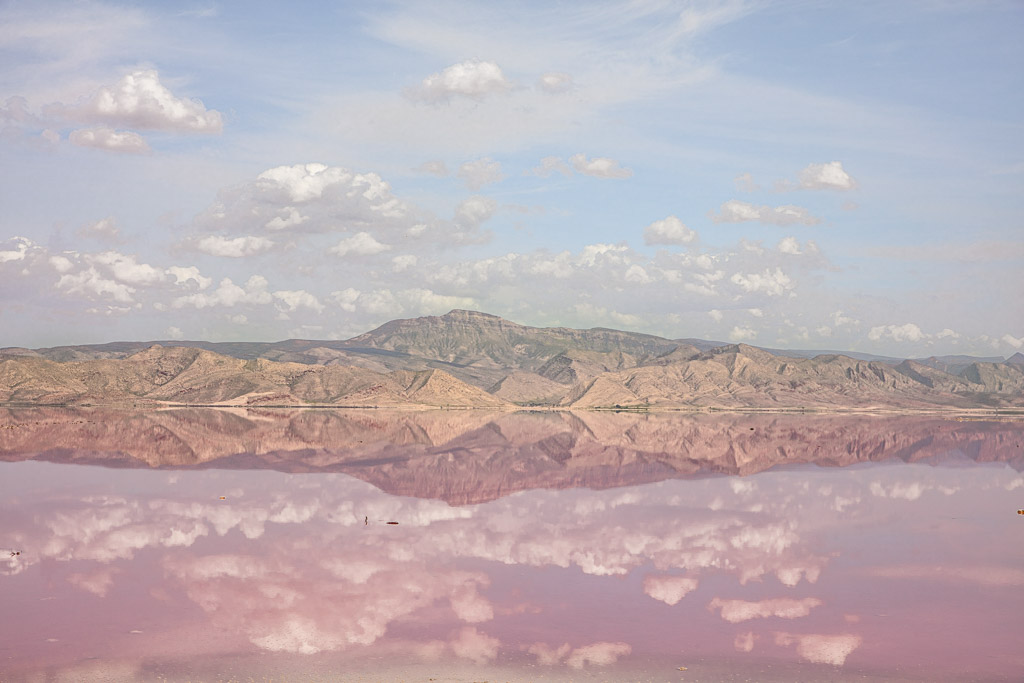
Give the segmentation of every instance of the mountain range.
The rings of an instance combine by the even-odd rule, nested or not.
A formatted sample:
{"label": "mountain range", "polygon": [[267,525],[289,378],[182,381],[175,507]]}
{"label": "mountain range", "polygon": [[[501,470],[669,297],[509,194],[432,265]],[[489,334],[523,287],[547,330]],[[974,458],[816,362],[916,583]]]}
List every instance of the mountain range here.
{"label": "mountain range", "polygon": [[584,329],[526,327],[486,313],[456,310],[444,315],[393,321],[349,340],[290,340],[274,343],[240,342],[130,342],[37,349],[0,348],[0,402],[11,404],[98,404],[285,405],[512,408],[519,407],[683,409],[955,409],[1024,407],[1024,355],[1018,353],[1009,359],[950,356],[913,360],[801,351],[784,351],[693,339],[676,339],[602,328]]}

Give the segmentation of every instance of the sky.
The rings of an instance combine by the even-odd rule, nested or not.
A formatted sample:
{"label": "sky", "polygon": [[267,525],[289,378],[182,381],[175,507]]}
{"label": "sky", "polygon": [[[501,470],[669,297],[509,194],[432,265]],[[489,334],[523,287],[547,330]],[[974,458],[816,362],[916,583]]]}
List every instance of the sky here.
{"label": "sky", "polygon": [[1017,2],[833,2],[781,1],[465,3],[441,2],[135,3],[0,1],[0,346],[34,347],[128,340],[228,340],[346,339],[390,320],[471,308],[535,326],[602,327],[784,348],[850,350],[902,357],[957,353],[1005,357],[1024,349],[1024,46],[1024,4]]}

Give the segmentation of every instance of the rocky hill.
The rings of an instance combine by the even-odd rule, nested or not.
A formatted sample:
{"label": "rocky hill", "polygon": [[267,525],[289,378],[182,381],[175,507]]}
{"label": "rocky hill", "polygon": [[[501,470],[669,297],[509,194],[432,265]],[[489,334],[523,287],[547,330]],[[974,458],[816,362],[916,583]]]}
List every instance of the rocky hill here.
{"label": "rocky hill", "polygon": [[261,359],[244,360],[194,348],[154,346],[121,359],[57,362],[33,356],[0,356],[0,402],[24,404],[105,404],[299,405],[502,407],[505,401],[438,370],[398,371],[384,374],[356,367],[278,362]]}
{"label": "rocky hill", "polygon": [[346,341],[291,340],[273,344],[184,342],[171,348],[126,342],[96,346],[0,350],[0,402],[90,403],[144,400],[196,404],[440,405],[490,407],[510,404],[575,408],[849,409],[1024,408],[1024,363],[965,357],[933,357],[922,361],[870,360],[838,354],[777,353],[746,345],[720,345],[605,329],[536,328],[513,323],[493,315],[457,310],[445,315],[394,321]]}

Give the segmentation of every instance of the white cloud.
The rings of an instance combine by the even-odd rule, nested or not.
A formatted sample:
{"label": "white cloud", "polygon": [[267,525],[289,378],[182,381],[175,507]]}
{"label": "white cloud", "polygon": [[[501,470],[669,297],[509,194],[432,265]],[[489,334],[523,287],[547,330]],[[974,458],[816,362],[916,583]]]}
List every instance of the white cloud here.
{"label": "white cloud", "polygon": [[360,232],[350,237],[339,241],[338,244],[328,250],[328,253],[343,257],[350,254],[364,256],[378,254],[391,249],[389,245],[381,243],[368,233],[364,232]]}
{"label": "white cloud", "polygon": [[790,236],[782,239],[777,246],[778,251],[782,253],[794,255],[800,255],[802,252],[799,243],[795,237]]}
{"label": "white cloud", "polygon": [[267,304],[272,302],[272,296],[267,290],[268,281],[260,275],[253,275],[247,281],[244,288],[234,284],[230,278],[224,278],[216,289],[211,292],[200,292],[178,297],[172,303],[173,308],[180,308],[191,306],[199,309],[218,306],[231,307],[241,304]]}
{"label": "white cloud", "polygon": [[463,201],[455,209],[454,222],[458,225],[470,230],[478,228],[481,224],[492,217],[497,210],[498,206],[497,202],[491,198],[475,195]]}
{"label": "white cloud", "polygon": [[108,278],[104,278],[94,267],[90,267],[76,274],[63,274],[56,284],[57,289],[70,293],[101,296],[102,297],[108,296],[116,301],[125,302],[134,302],[133,296],[135,288]]}
{"label": "white cloud", "polygon": [[274,298],[283,304],[284,308],[289,311],[294,311],[300,308],[307,308],[319,313],[324,310],[324,306],[315,296],[304,290],[280,290],[273,293]]}
{"label": "white cloud", "polygon": [[91,238],[102,240],[117,241],[120,236],[120,230],[113,216],[105,218],[95,221],[84,226],[77,231],[77,234],[82,237]]}
{"label": "white cloud", "polygon": [[868,334],[868,338],[873,341],[877,341],[883,338],[889,338],[897,342],[907,341],[914,342],[920,341],[928,337],[916,324],[911,323],[907,323],[902,325],[888,325],[872,327]]}
{"label": "white cloud", "polygon": [[[1000,341],[1015,349],[1019,349],[1024,347],[1024,336],[1018,338],[1008,333],[1001,336]],[[938,336],[942,336],[941,332]],[[942,331],[946,333],[946,330]]]}
{"label": "white cloud", "polygon": [[167,273],[175,278],[175,284],[180,285],[186,285],[190,281],[195,282],[196,287],[200,290],[206,290],[212,283],[212,279],[201,275],[197,267],[193,266],[186,267],[178,266],[172,266],[166,269]]}
{"label": "white cloud", "polygon": [[633,173],[631,169],[621,167],[618,161],[603,157],[598,157],[588,160],[585,154],[579,153],[570,157],[569,162],[574,169],[581,174],[606,179],[620,179],[632,177]]}
{"label": "white cloud", "polygon": [[779,296],[792,289],[794,285],[791,279],[779,267],[773,271],[767,269],[761,273],[735,274],[730,278],[731,282],[747,292],[763,292],[771,296]]}
{"label": "white cloud", "polygon": [[838,327],[849,326],[855,326],[860,324],[860,321],[844,314],[840,309],[832,313],[831,318],[834,326]]}
{"label": "white cloud", "polygon": [[330,300],[343,310],[349,312],[354,312],[356,308],[355,304],[362,292],[353,288],[347,288],[345,289],[332,292],[330,296]]}
{"label": "white cloud", "polygon": [[554,172],[558,172],[565,176],[572,176],[572,171],[560,157],[554,156],[549,156],[541,159],[540,164],[531,170],[532,174],[541,177],[548,177]]}
{"label": "white cloud", "polygon": [[500,67],[495,62],[470,60],[449,66],[442,71],[431,75],[424,79],[418,87],[409,89],[407,93],[413,99],[434,103],[447,101],[454,97],[462,97],[480,99],[489,95],[505,92],[512,88],[512,84],[504,75]]}
{"label": "white cloud", "polygon": [[842,666],[847,658],[862,643],[862,637],[852,634],[832,635],[810,634],[794,634],[779,632],[775,634],[775,644],[781,646],[796,645],[797,653],[804,660],[815,663],[830,664],[834,666]]}
{"label": "white cloud", "polygon": [[307,202],[324,197],[328,190],[336,190],[350,197],[359,195],[368,200],[382,199],[384,204],[374,203],[378,210],[383,212],[392,207],[392,198],[390,194],[390,185],[375,173],[358,174],[341,167],[331,167],[318,163],[309,163],[290,166],[280,166],[266,170],[257,177],[258,186],[269,189],[278,188],[284,191],[293,202]]}
{"label": "white cloud", "polygon": [[674,215],[670,215],[664,219],[653,222],[644,229],[644,238],[645,244],[652,245],[658,244],[675,245],[692,243],[697,237],[697,233],[682,223],[679,218]]}
{"label": "white cloud", "polygon": [[544,92],[554,94],[565,92],[573,88],[573,79],[571,75],[563,72],[548,72],[541,75],[537,82],[537,88]]}
{"label": "white cloud", "polygon": [[479,303],[471,297],[452,296],[438,294],[429,289],[416,288],[399,291],[398,297],[410,311],[423,315],[440,314],[453,309],[479,309]]}
{"label": "white cloud", "polygon": [[430,161],[426,161],[414,169],[414,171],[421,173],[433,175],[439,177],[445,177],[449,175],[449,171],[444,161],[438,160],[434,160]]}
{"label": "white cloud", "polygon": [[15,249],[10,249],[0,250],[0,263],[4,263],[16,261],[23,261],[28,253],[29,248],[35,245],[32,241],[23,237],[14,237],[9,240],[16,243]]}
{"label": "white cloud", "polygon": [[69,134],[68,139],[72,144],[83,147],[88,147],[117,152],[139,154],[151,151],[149,146],[141,135],[130,131],[116,131],[110,128],[102,127],[74,130]]}
{"label": "white cloud", "polygon": [[70,259],[64,256],[58,255],[53,255],[48,260],[52,267],[53,266],[56,271],[61,274],[70,272],[74,267],[74,265]]}
{"label": "white cloud", "polygon": [[199,251],[215,256],[239,258],[267,251],[274,247],[275,243],[267,238],[255,236],[246,236],[234,238],[228,238],[220,236],[208,236],[199,240],[197,244]]}
{"label": "white cloud", "polygon": [[464,180],[468,189],[475,191],[486,185],[499,182],[505,178],[501,170],[501,163],[486,157],[462,164],[457,175]]}
{"label": "white cloud", "polygon": [[411,254],[406,254],[393,257],[392,260],[392,270],[397,273],[405,271],[416,266],[418,262],[418,256]]}
{"label": "white cloud", "polygon": [[827,189],[844,191],[856,188],[857,184],[855,180],[847,174],[838,160],[821,164],[811,164],[799,172],[798,177],[799,188],[817,190]]}
{"label": "white cloud", "polygon": [[87,257],[89,261],[106,266],[117,280],[133,285],[144,285],[155,284],[164,280],[166,274],[165,271],[143,263],[137,263],[137,256],[124,254],[114,251],[107,251]]}
{"label": "white cloud", "polygon": [[725,600],[716,597],[707,605],[710,611],[720,610],[721,618],[731,623],[737,623],[753,619],[773,617],[791,619],[808,616],[812,609],[821,605],[822,601],[816,598],[806,598],[800,599],[780,598],[751,602],[740,600]]}
{"label": "white cloud", "polygon": [[550,72],[541,75],[541,78],[537,79],[537,88],[547,93],[556,94],[561,92],[565,92],[572,89],[572,77],[568,74],[560,72]]}
{"label": "white cloud", "polygon": [[757,332],[748,326],[734,326],[729,333],[729,340],[736,342],[745,341],[755,339],[757,336]]}
{"label": "white cloud", "polygon": [[737,190],[744,192],[752,192],[760,189],[760,186],[755,183],[752,174],[748,172],[746,172],[737,176],[734,180]]}
{"label": "white cloud", "polygon": [[171,339],[174,340],[178,340],[183,339],[183,333],[181,329],[175,326],[170,326],[165,330],[165,334]]}
{"label": "white cloud", "polygon": [[177,98],[160,81],[158,72],[154,70],[137,70],[125,75],[115,85],[102,87],[87,99],[71,107],[59,104],[50,106],[46,110],[73,120],[92,121],[140,129],[182,132],[221,133],[223,126],[221,114],[214,110],[207,110],[200,100]]}
{"label": "white cloud", "polygon": [[287,206],[282,209],[282,215],[276,216],[272,218],[264,224],[264,227],[272,231],[283,230],[300,225],[309,220],[309,216],[303,216],[295,207]]}
{"label": "white cloud", "polygon": [[708,315],[716,322],[720,322],[724,318],[723,314],[720,310],[716,309],[712,309],[708,311]]}
{"label": "white cloud", "polygon": [[722,204],[718,213],[710,212],[709,216],[716,223],[758,222],[782,226],[798,224],[807,225],[814,225],[820,223],[821,219],[811,215],[806,208],[792,205],[787,205],[772,207],[766,205],[756,206],[752,204],[733,199]]}
{"label": "white cloud", "polygon": [[675,605],[688,594],[697,588],[698,584],[697,579],[686,577],[670,575],[647,575],[644,580],[643,589],[646,595],[670,605]]}

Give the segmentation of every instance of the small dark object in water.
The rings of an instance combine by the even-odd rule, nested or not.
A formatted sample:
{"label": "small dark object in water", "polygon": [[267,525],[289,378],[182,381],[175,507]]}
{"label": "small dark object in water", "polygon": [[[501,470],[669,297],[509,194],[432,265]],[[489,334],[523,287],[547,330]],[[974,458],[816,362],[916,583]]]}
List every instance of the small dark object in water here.
{"label": "small dark object in water", "polygon": [[368,516],[365,516],[364,519],[364,525],[368,525]]}
{"label": "small dark object in water", "polygon": [[397,525],[400,524],[396,521],[388,521],[387,524],[390,525]]}

